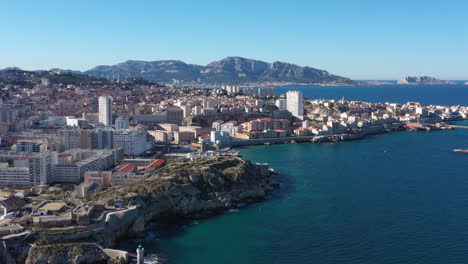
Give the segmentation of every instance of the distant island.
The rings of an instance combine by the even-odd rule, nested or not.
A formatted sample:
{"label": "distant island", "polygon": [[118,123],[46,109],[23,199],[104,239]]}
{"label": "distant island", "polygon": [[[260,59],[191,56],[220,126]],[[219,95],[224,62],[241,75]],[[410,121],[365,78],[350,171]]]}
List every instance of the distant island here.
{"label": "distant island", "polygon": [[408,85],[412,85],[431,84],[451,84],[449,85],[458,84],[455,82],[437,79],[432,77],[426,76],[418,76],[414,77],[410,76],[406,76],[398,80],[397,84]]}

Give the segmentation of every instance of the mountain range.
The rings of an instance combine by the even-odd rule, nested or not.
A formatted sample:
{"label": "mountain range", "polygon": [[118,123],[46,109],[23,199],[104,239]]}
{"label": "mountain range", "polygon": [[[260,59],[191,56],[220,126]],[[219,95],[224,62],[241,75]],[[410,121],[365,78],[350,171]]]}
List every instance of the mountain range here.
{"label": "mountain range", "polygon": [[[388,82],[374,81],[367,82],[354,80],[332,74],[324,70],[316,69],[308,66],[302,67],[294,64],[276,61],[272,63],[251,59],[239,57],[228,57],[219,61],[212,62],[205,66],[190,64],[177,60],[144,61],[130,60],[114,65],[102,65],[83,72],[71,70],[66,70],[55,68],[48,71],[41,70],[32,71],[37,73],[48,72],[59,72],[71,74],[85,75],[110,80],[132,78],[139,78],[160,83],[181,83],[204,84],[254,84],[267,83],[272,85],[279,84],[340,85],[374,85],[393,84]],[[425,76],[419,77],[405,77],[399,80],[397,84],[456,84],[455,82],[445,81]],[[21,70],[16,67],[9,67],[0,71],[15,70]]]}
{"label": "mountain range", "polygon": [[331,74],[326,71],[308,67],[303,67],[293,64],[281,62],[277,62],[269,63],[261,61],[239,57],[228,57],[219,61],[212,62],[205,66],[184,63],[178,60],[146,61],[139,61],[131,60],[111,66],[98,66],[83,73],[95,77],[103,77],[109,79],[139,77],[153,81],[167,83],[176,80],[184,82],[194,82],[219,84],[222,83],[235,84],[258,83],[273,83],[277,82],[288,83],[319,84],[330,84],[353,85],[358,84],[358,82],[347,78]]}

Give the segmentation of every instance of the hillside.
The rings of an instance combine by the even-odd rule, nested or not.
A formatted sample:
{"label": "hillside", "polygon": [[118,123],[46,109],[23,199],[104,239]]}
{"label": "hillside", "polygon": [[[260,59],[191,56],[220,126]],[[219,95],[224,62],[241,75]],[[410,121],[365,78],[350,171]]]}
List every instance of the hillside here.
{"label": "hillside", "polygon": [[10,69],[12,68],[0,71],[0,84],[7,84],[27,86],[33,86],[41,82],[41,79],[46,78],[50,84],[75,85],[79,85],[102,84],[109,83],[109,80],[103,78],[99,78],[91,76],[69,72],[51,71],[26,71],[18,69]]}

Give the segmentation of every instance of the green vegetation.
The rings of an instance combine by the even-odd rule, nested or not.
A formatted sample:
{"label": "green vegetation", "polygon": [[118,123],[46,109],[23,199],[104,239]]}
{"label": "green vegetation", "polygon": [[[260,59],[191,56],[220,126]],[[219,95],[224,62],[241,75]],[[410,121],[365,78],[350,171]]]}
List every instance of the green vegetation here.
{"label": "green vegetation", "polygon": [[64,198],[64,191],[62,190],[48,190],[37,196],[32,198],[33,201],[37,201],[39,202],[47,200],[63,200]]}
{"label": "green vegetation", "polygon": [[25,229],[29,229],[33,227],[33,221],[32,216],[28,216],[23,219],[22,219],[20,223]]}

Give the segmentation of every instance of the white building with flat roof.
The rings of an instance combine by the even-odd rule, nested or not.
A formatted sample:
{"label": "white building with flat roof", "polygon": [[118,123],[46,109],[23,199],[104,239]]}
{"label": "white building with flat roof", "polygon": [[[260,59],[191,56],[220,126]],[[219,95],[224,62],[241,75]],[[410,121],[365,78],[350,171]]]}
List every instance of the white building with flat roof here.
{"label": "white building with flat roof", "polygon": [[146,133],[141,131],[131,130],[116,130],[113,135],[113,141],[114,147],[122,147],[125,155],[132,156],[137,156],[141,154],[147,150],[148,144],[146,137]]}
{"label": "white building with flat roof", "polygon": [[33,185],[33,184],[30,177],[29,168],[27,167],[0,167],[0,186],[29,186]]}
{"label": "white building with flat roof", "polygon": [[301,91],[288,91],[286,95],[286,99],[287,109],[293,116],[302,120],[303,118],[303,111],[304,113],[303,106],[303,95]]}

